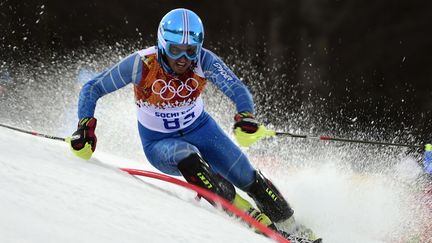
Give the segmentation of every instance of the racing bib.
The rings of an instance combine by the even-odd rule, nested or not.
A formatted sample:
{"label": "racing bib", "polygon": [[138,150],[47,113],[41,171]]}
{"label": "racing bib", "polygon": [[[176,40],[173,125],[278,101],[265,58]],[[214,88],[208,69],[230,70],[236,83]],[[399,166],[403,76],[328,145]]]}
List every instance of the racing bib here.
{"label": "racing bib", "polygon": [[138,120],[143,126],[151,130],[166,133],[174,132],[185,128],[190,125],[200,116],[203,111],[203,101],[200,95],[206,84],[206,80],[203,74],[189,70],[185,74],[178,76],[173,76],[166,73],[160,65],[157,60],[156,54],[154,49],[148,49],[143,52],[143,59],[142,78],[134,87],[135,98],[137,106]]}
{"label": "racing bib", "polygon": [[158,108],[144,105],[138,108],[137,114],[139,122],[145,127],[151,130],[166,133],[174,132],[183,129],[191,124],[200,116],[203,111],[203,102],[200,96],[194,103],[189,106],[174,107],[163,109]]}

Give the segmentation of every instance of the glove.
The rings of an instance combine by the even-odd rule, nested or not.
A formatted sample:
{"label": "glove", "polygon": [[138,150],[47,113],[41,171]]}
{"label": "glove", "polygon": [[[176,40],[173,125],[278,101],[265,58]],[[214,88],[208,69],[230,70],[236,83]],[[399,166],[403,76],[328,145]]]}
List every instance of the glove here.
{"label": "glove", "polygon": [[240,128],[241,130],[242,131],[250,134],[254,133],[258,130],[259,124],[254,118],[254,116],[252,113],[248,112],[241,112],[237,114],[236,114],[234,118],[235,122],[234,127],[234,129]]}
{"label": "glove", "polygon": [[275,131],[267,130],[264,126],[259,124],[255,119],[253,114],[249,112],[241,112],[236,114],[234,118],[235,122],[234,127],[234,134],[237,141],[240,145],[244,147],[248,147],[259,140],[267,136],[275,136]]}
{"label": "glove", "polygon": [[424,162],[423,160],[424,166],[424,171],[429,174],[432,175],[432,144],[427,144],[425,145]]}
{"label": "glove", "polygon": [[78,130],[73,133],[72,137],[67,138],[66,140],[70,145],[72,152],[77,156],[88,161],[91,157],[96,148],[97,139],[95,134],[95,130],[97,122],[96,118],[90,117],[87,118],[83,118],[79,121],[78,126]]}

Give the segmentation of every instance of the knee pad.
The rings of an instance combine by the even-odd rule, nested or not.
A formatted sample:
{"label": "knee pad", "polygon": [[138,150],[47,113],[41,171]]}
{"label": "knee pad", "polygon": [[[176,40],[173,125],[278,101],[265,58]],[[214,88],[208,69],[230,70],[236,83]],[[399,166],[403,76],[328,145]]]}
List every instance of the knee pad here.
{"label": "knee pad", "polygon": [[263,212],[274,222],[280,222],[285,220],[291,217],[294,212],[288,203],[269,179],[265,178],[262,172],[256,171],[256,178],[254,182],[247,190],[248,195],[253,198],[259,209]]}
{"label": "knee pad", "polygon": [[[221,176],[214,174],[211,170],[207,163],[198,155],[198,154],[194,153],[179,162],[177,166],[179,170],[187,182],[208,190],[222,197],[230,202],[232,202],[236,194],[234,186],[228,181]],[[210,200],[206,199],[208,201],[213,204]]]}

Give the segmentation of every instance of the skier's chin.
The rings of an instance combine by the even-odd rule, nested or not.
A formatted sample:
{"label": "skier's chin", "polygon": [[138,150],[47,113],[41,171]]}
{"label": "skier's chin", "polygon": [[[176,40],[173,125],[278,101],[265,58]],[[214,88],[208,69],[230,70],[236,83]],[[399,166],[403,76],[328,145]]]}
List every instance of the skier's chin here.
{"label": "skier's chin", "polygon": [[173,69],[173,70],[177,75],[181,75],[185,73],[187,71],[188,67],[184,66],[186,67],[179,67],[175,66]]}

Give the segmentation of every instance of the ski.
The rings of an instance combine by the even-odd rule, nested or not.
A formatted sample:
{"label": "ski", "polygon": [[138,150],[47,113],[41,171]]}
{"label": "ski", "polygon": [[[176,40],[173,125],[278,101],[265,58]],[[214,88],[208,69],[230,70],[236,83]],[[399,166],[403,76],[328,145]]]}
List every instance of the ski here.
{"label": "ski", "polygon": [[276,228],[276,226],[272,225],[268,227],[270,228],[277,232],[283,237],[288,240],[292,243],[322,243],[322,239],[321,238],[315,239],[317,240],[312,240],[305,238],[293,235],[286,232],[282,230]]}
{"label": "ski", "polygon": [[320,238],[315,240],[311,240],[304,238],[292,235],[289,234],[283,231],[279,231],[279,235],[280,233],[281,235],[292,243],[322,243],[322,239]]}

